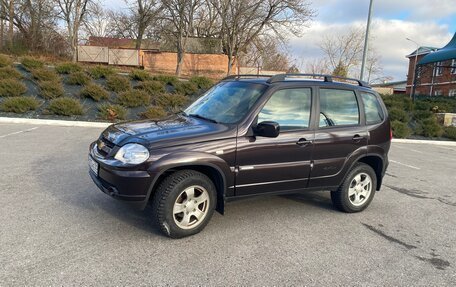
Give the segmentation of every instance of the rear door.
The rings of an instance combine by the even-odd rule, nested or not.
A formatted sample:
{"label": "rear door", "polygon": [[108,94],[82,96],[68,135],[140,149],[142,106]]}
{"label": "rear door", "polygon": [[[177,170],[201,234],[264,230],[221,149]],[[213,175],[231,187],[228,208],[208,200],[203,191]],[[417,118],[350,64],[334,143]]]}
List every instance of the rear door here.
{"label": "rear door", "polygon": [[313,146],[314,132],[310,127],[312,102],[312,87],[292,87],[274,91],[259,113],[257,122],[272,121],[279,123],[281,132],[277,138],[271,138],[256,136],[242,136],[238,138],[236,162],[236,196],[270,192],[276,192],[299,189],[307,187]]}
{"label": "rear door", "polygon": [[313,168],[310,176],[309,187],[330,187],[339,185],[342,176],[341,172],[347,159],[355,153],[365,153],[368,136],[366,126],[363,125],[364,121],[364,113],[361,112],[362,105],[360,100],[354,90],[340,88],[320,87],[317,108],[319,115],[319,122],[317,126],[315,134],[313,160]]}

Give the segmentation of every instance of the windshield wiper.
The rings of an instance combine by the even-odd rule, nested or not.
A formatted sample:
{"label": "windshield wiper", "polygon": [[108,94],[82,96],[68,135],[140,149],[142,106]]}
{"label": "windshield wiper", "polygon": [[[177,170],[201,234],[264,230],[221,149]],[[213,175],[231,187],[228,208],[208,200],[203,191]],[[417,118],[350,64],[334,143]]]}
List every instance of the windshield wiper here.
{"label": "windshield wiper", "polygon": [[188,116],[197,118],[201,119],[215,123],[219,123],[216,120],[205,117],[198,114],[189,114]]}

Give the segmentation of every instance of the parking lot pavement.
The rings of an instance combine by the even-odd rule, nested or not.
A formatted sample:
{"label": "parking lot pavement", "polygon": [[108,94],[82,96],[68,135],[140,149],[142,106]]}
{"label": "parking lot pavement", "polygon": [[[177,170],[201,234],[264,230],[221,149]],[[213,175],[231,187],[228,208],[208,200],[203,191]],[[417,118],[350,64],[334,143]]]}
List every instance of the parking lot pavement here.
{"label": "parking lot pavement", "polygon": [[225,215],[216,214],[203,232],[193,237],[176,240],[163,237],[151,223],[150,210],[137,211],[99,192],[88,176],[87,151],[89,143],[99,135],[101,129],[66,127],[0,124],[0,219],[0,286],[21,285],[226,285],[351,285],[454,286],[456,279],[456,148],[427,145],[393,144],[390,156],[391,162],[382,188],[369,208],[362,213],[346,214],[333,210],[328,192],[314,192],[300,195],[259,197],[231,203],[227,206]]}

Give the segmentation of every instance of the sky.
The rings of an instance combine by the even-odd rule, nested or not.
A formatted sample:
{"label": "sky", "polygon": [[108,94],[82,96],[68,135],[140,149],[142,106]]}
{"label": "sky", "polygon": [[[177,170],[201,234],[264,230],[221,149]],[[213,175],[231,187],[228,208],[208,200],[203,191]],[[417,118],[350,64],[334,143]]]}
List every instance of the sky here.
{"label": "sky", "polygon": [[[383,76],[390,76],[394,81],[405,80],[408,66],[408,59],[404,57],[417,49],[415,44],[406,40],[408,37],[423,46],[442,47],[448,43],[456,32],[456,0],[373,0],[373,16],[371,28],[371,39],[370,44],[380,56],[380,64],[383,69]],[[304,70],[307,63],[320,59],[324,56],[319,46],[324,35],[335,35],[339,33],[343,33],[352,27],[360,27],[364,30],[366,26],[369,3],[369,0],[308,0],[316,14],[313,20],[308,23],[309,27],[303,27],[303,33],[298,37],[291,37],[288,49],[294,63]],[[111,9],[125,9],[126,5],[124,0],[107,0]]]}
{"label": "sky", "polygon": [[[422,46],[443,47],[448,43],[456,32],[456,0],[373,0],[373,18],[371,28],[371,44],[380,56],[380,62],[384,76],[389,76],[396,80],[405,80],[408,66],[408,59],[404,57],[413,52],[417,45],[405,39],[410,38]],[[303,36],[290,38],[289,48],[291,56],[303,70],[307,61],[321,59],[323,55],[319,46],[324,35],[335,35],[353,27],[366,27],[369,4],[369,0],[312,0],[312,7],[317,15],[309,24],[308,28],[303,29]]]}

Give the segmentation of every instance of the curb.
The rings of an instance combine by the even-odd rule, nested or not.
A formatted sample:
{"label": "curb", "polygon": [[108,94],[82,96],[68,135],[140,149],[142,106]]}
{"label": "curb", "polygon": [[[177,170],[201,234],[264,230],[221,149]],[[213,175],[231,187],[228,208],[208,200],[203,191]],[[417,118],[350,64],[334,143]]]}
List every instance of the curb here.
{"label": "curb", "polygon": [[426,144],[444,146],[455,146],[456,148],[456,142],[454,141],[445,141],[427,140],[420,140],[402,139],[393,139],[392,142],[395,143],[414,144]]}
{"label": "curb", "polygon": [[37,119],[22,118],[18,118],[0,117],[0,123],[22,124],[43,125],[57,126],[74,127],[81,127],[102,128],[106,128],[113,123],[101,122],[91,122],[81,121],[59,120]]}

